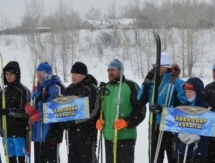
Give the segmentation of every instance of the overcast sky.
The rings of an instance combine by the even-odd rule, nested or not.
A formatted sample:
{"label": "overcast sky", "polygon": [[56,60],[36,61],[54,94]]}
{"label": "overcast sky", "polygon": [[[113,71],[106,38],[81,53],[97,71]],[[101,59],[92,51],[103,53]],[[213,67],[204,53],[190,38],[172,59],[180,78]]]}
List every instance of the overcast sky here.
{"label": "overcast sky", "polygon": [[[20,19],[24,13],[25,9],[25,1],[27,0],[0,0],[0,14],[6,16],[10,19],[13,25],[18,23],[19,21],[20,23]],[[111,2],[115,1],[117,5],[123,5],[127,4],[129,1],[133,1],[131,0],[62,0],[60,1],[66,2],[71,2],[75,9],[77,9],[83,15],[89,10],[93,7],[96,8],[100,8],[103,13],[105,13],[106,12],[108,7],[111,3]],[[60,0],[43,0],[46,10],[47,14],[49,12],[50,8],[54,9],[58,3],[59,1]],[[141,0],[139,1],[143,1],[145,0]]]}
{"label": "overcast sky", "polygon": [[[115,2],[118,6],[123,5],[123,6],[135,0],[60,0],[60,1],[65,2],[69,2],[73,5],[74,9],[77,9],[82,15],[82,16],[93,7],[97,9],[98,8],[100,8],[103,14],[104,15],[107,11],[108,5],[109,7],[112,2]],[[1,15],[5,16],[11,21],[12,25],[17,25],[17,23],[19,23],[25,11],[25,0],[0,0],[0,22],[1,20]],[[50,10],[51,9],[55,9],[59,1],[59,0],[42,0],[45,6],[46,12],[48,14]],[[147,0],[150,1],[154,1],[154,3],[159,3],[163,1],[164,0]],[[211,0],[199,0],[197,1],[211,2]],[[138,0],[141,2],[148,1],[146,0]],[[27,0],[27,1],[31,1],[29,0]],[[176,0],[172,0],[174,1]]]}

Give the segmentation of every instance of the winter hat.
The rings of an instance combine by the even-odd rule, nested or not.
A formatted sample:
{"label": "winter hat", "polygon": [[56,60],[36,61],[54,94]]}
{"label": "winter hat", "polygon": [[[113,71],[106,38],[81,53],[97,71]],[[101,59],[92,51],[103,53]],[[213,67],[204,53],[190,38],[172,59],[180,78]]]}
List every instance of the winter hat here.
{"label": "winter hat", "polygon": [[215,68],[215,64],[214,62],[212,69],[214,72]]}
{"label": "winter hat", "polygon": [[12,72],[10,73],[18,74],[18,71],[16,70],[12,67],[7,67],[3,70],[6,72]]}
{"label": "winter hat", "polygon": [[17,75],[17,74],[21,74],[19,64],[17,61],[11,61],[4,67],[3,71],[4,69],[4,72],[8,71]]}
{"label": "winter hat", "polygon": [[122,70],[122,64],[118,59],[114,59],[113,62],[112,60],[108,66],[108,71],[110,69],[114,69],[120,71]]}
{"label": "winter hat", "polygon": [[8,72],[10,72],[16,74],[16,78],[17,76],[16,81],[17,82],[19,83],[21,78],[21,73],[19,63],[16,61],[11,61],[8,63],[7,64],[3,69],[4,75],[4,84],[7,85],[8,83],[6,79],[5,73]]}
{"label": "winter hat", "polygon": [[189,90],[194,90],[196,93],[196,105],[200,104],[198,105],[202,106],[200,105],[204,100],[204,84],[202,80],[200,78],[196,77],[192,77],[188,79],[183,86],[183,89],[186,90],[191,89]]}
{"label": "winter hat", "polygon": [[[165,52],[161,52],[161,56],[160,65],[165,66],[163,67],[171,68],[172,62],[172,60],[170,56],[168,56],[170,55]],[[156,65],[156,58],[153,62],[153,65]]]}
{"label": "winter hat", "polygon": [[84,75],[87,75],[88,73],[87,67],[84,63],[80,62],[75,62],[77,63],[74,63],[71,69],[71,73],[76,73]]}
{"label": "winter hat", "polygon": [[37,72],[45,72],[51,74],[52,73],[52,69],[51,65],[47,62],[43,62],[39,64],[37,68]]}

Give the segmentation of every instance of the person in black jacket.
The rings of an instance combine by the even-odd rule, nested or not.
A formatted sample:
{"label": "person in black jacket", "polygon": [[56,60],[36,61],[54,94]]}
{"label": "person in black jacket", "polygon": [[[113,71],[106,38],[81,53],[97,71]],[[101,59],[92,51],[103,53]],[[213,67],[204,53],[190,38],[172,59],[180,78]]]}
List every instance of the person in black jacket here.
{"label": "person in black jacket", "polygon": [[52,69],[51,65],[47,62],[43,62],[38,65],[36,72],[37,70],[37,77],[38,81],[36,90],[35,91],[32,96],[33,99],[35,99],[35,108],[31,107],[30,105],[26,105],[25,108],[26,113],[30,116],[29,120],[32,125],[32,139],[34,143],[34,159],[35,163],[56,163],[60,162],[59,155],[59,146],[62,141],[63,137],[63,129],[60,123],[50,123],[44,124],[43,121],[43,103],[50,102],[55,98],[60,96],[64,93],[65,89],[65,88],[60,79],[58,76],[52,74]]}
{"label": "person in black jacket", "polygon": [[74,162],[75,163],[96,163],[96,143],[97,137],[96,120],[97,120],[99,116],[98,95],[96,85],[97,87],[97,82],[96,80],[92,75],[88,74],[87,67],[84,63],[80,62],[76,62],[72,67],[71,71],[72,77],[72,81],[73,83],[68,86],[65,91],[65,95],[73,95],[81,97],[85,97],[88,96],[89,98],[90,117],[91,118],[82,120],[70,121],[62,123],[62,125],[67,132],[67,146],[69,147],[68,156],[68,163]]}
{"label": "person in black jacket", "polygon": [[[204,90],[205,96],[205,100],[213,109],[214,111],[215,107],[215,64],[214,62],[212,69],[212,74],[214,81],[210,83],[205,86],[205,92]],[[208,163],[215,163],[215,153],[214,155],[215,147],[215,139],[214,137],[210,137],[209,139],[208,154]]]}
{"label": "person in black jacket", "polygon": [[[5,88],[1,88],[5,90],[5,108],[1,108],[1,119],[4,114],[6,116],[7,130],[7,136],[8,150],[9,162],[12,163],[24,163],[25,161],[26,142],[27,130],[28,122],[28,118],[27,114],[25,114],[24,106],[30,101],[30,92],[27,87],[24,86],[20,81],[21,77],[21,73],[19,65],[19,63],[15,61],[11,61],[4,67],[3,72],[3,76]],[[2,96],[2,91],[0,94],[0,105],[3,106],[2,103],[4,102]],[[4,135],[2,135],[3,139],[4,141]]]}

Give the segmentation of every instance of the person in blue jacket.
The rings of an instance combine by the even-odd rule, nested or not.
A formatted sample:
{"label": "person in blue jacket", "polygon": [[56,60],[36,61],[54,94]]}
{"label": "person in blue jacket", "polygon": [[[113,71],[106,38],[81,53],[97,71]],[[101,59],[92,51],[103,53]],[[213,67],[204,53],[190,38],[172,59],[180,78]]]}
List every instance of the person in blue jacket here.
{"label": "person in blue jacket", "polygon": [[26,113],[30,116],[30,122],[33,126],[32,127],[32,139],[34,143],[34,159],[35,163],[57,163],[60,161],[59,156],[59,145],[62,141],[63,135],[63,128],[62,128],[60,123],[53,123],[43,124],[43,103],[47,102],[51,102],[54,98],[61,96],[64,93],[65,89],[64,85],[61,82],[60,78],[57,76],[52,74],[52,69],[51,65],[46,62],[43,62],[38,65],[36,72],[37,70],[37,77],[38,79],[37,88],[33,94],[33,98],[35,99],[35,108],[33,108],[29,105],[26,105],[25,108]]}
{"label": "person in blue jacket", "polygon": [[[186,145],[189,145],[186,159],[186,163],[207,163],[208,147],[208,137],[196,135],[195,134],[183,133],[175,134],[175,135],[178,139],[179,140],[175,139],[177,142],[176,148],[172,148],[177,152],[176,158],[178,159],[176,163],[183,163],[185,152]],[[208,104],[204,102],[204,85],[201,79],[200,79],[196,77],[192,77],[187,80],[183,86],[186,96],[190,106],[206,107],[206,108],[210,106]]]}
{"label": "person in blue jacket", "polygon": [[[155,132],[156,138],[155,136],[156,145],[158,140],[159,132],[159,126],[161,118],[161,114],[163,107],[172,107],[177,106],[182,104],[186,104],[187,100],[184,92],[182,87],[184,83],[184,81],[178,77],[180,73],[180,69],[178,65],[174,64],[172,68],[172,60],[170,56],[166,52],[162,52],[161,55],[160,69],[160,73],[159,76],[160,76],[158,92],[158,99],[156,104],[151,103],[154,85],[154,80],[153,82],[155,71],[155,60],[154,63],[154,68],[151,69],[148,73],[142,85],[137,97],[140,101],[140,105],[143,106],[147,104],[149,101],[149,110],[154,113],[156,113],[156,123]],[[163,135],[162,141],[159,152],[157,163],[163,163],[164,159],[164,153],[166,150],[167,158],[169,163],[175,163],[176,161],[173,155],[172,149],[173,145],[173,139],[174,135],[172,133],[168,132],[164,132]]]}

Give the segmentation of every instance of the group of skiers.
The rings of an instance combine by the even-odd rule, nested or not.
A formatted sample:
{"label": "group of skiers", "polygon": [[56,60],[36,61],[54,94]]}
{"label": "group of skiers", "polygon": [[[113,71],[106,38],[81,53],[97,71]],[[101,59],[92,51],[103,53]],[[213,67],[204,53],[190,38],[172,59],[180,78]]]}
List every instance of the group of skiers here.
{"label": "group of skiers", "polygon": [[[173,64],[171,58],[166,52],[162,52],[160,64],[158,98],[157,103],[151,103],[153,96],[155,70],[156,66],[154,61],[153,67],[146,76],[142,84],[141,88],[133,81],[125,78],[122,62],[117,59],[112,60],[107,67],[109,82],[98,85],[97,80],[89,73],[86,65],[81,62],[77,62],[72,65],[71,72],[72,83],[66,88],[62,83],[59,77],[53,74],[51,65],[47,62],[43,62],[38,65],[36,70],[37,78],[36,88],[30,93],[27,87],[20,83],[21,73],[19,63],[15,61],[10,61],[3,69],[4,94],[0,93],[0,106],[5,101],[5,108],[1,108],[0,114],[1,118],[6,115],[7,129],[7,137],[4,136],[3,129],[2,136],[7,142],[9,163],[26,163],[26,153],[29,157],[31,152],[28,148],[28,143],[29,133],[33,134],[31,139],[34,143],[34,163],[56,163],[60,162],[59,151],[59,146],[63,139],[63,133],[66,133],[66,142],[68,151],[68,163],[96,163],[99,161],[96,155],[96,150],[100,144],[97,143],[98,135],[98,130],[103,135],[105,147],[105,163],[134,163],[135,146],[137,137],[137,131],[136,127],[144,120],[146,113],[146,104],[149,103],[149,110],[156,114],[155,138],[152,139],[157,142],[159,138],[159,128],[163,107],[175,107],[181,105],[186,105],[206,107],[211,107],[215,109],[215,63],[212,69],[214,81],[205,87],[201,79],[196,77],[189,78],[186,82],[179,78],[180,70],[178,64]],[[207,163],[215,162],[215,138],[211,138],[203,136],[186,133],[178,133],[164,132],[158,156],[157,163],[163,163],[165,150],[169,163],[182,163],[184,158],[186,145],[189,145],[186,162]],[[43,124],[43,103],[49,102],[57,97],[73,95],[80,97],[89,97],[89,104],[90,118],[72,121]]]}

